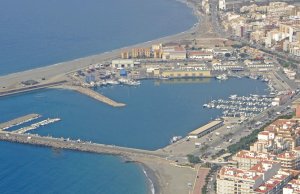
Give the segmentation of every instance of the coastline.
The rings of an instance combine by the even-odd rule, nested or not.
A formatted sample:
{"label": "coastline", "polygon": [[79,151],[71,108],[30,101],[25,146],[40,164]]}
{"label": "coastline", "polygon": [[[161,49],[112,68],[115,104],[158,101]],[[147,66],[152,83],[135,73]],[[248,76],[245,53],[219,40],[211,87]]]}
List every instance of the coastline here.
{"label": "coastline", "polygon": [[[46,66],[28,70],[9,74],[0,76],[0,92],[3,91],[3,87],[8,88],[15,88],[17,84],[24,80],[33,79],[41,79],[44,77],[49,81],[60,81],[67,74],[86,67],[90,64],[100,61],[108,61],[115,58],[119,56],[122,51],[130,49],[136,47],[145,47],[149,46],[153,44],[161,43],[165,43],[175,41],[189,37],[192,33],[196,33],[201,23],[201,19],[202,15],[197,10],[195,6],[185,0],[176,0],[176,1],[184,4],[191,9],[196,20],[196,23],[192,25],[192,27],[184,31],[155,39],[132,45],[97,54],[79,58]],[[148,187],[148,192],[152,194],[165,193],[172,193],[170,188],[166,188],[168,184],[161,182],[169,178],[164,176],[166,175],[158,174],[159,169],[157,167],[155,161],[138,162],[133,160],[137,165],[139,165],[146,179]],[[173,168],[173,166],[169,168],[167,166],[172,164],[166,163],[167,161],[163,161],[163,165],[159,168],[168,168],[167,171]],[[154,164],[149,166],[149,163]]]}
{"label": "coastline", "polygon": [[40,80],[45,77],[49,81],[55,81],[62,80],[65,75],[71,72],[73,72],[86,67],[91,64],[99,62],[105,62],[119,57],[121,52],[135,47],[148,47],[154,44],[171,42],[186,38],[190,36],[197,31],[200,24],[202,20],[202,16],[200,12],[197,12],[196,8],[190,3],[185,0],[175,0],[184,4],[189,8],[192,9],[193,15],[195,16],[196,22],[192,27],[184,31],[155,39],[132,45],[112,50],[97,54],[79,58],[50,65],[33,69],[22,71],[0,76],[0,91],[7,88],[9,89],[16,88],[17,84],[25,80],[34,79]]}
{"label": "coastline", "polygon": [[156,174],[153,170],[146,165],[142,163],[135,163],[139,165],[143,172],[146,179],[147,179],[148,189],[148,193],[151,194],[157,194],[161,193],[160,189],[160,185]]}

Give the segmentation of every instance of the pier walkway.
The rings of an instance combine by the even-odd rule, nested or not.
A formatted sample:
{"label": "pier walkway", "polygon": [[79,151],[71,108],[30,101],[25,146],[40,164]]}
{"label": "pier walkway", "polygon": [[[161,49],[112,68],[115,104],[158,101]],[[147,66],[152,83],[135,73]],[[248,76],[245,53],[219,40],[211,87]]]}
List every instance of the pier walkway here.
{"label": "pier walkway", "polygon": [[28,134],[16,134],[18,133],[0,131],[0,141],[4,141],[35,145],[55,148],[62,149],[76,150],[78,151],[95,153],[104,154],[117,155],[127,157],[131,157],[137,158],[141,157],[146,158],[144,157],[157,158],[164,158],[168,156],[167,155],[159,152],[130,148],[123,147],[111,145],[107,145],[88,142],[77,140],[72,140],[60,138],[48,137],[41,136]]}
{"label": "pier walkway", "polygon": [[30,114],[23,116],[3,123],[0,123],[0,131],[3,130],[5,130],[15,126],[21,125],[21,124],[29,122],[38,118],[42,116],[38,114]]}
{"label": "pier walkway", "polygon": [[82,87],[81,86],[77,86],[63,85],[64,86],[59,86],[59,88],[73,90],[97,100],[114,107],[122,107],[126,106],[126,104],[117,102],[91,89]]}

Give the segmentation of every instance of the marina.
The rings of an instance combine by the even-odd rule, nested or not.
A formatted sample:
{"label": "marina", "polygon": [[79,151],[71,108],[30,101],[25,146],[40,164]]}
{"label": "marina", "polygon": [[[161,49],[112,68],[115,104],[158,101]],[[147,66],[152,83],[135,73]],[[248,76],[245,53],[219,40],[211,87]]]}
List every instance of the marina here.
{"label": "marina", "polygon": [[13,127],[18,126],[25,123],[32,121],[41,117],[41,115],[37,114],[29,114],[24,116],[5,122],[0,124],[0,131],[2,130],[6,130]]}
{"label": "marina", "polygon": [[32,130],[34,130],[40,127],[53,123],[57,122],[61,120],[60,118],[54,118],[52,119],[48,118],[48,119],[38,122],[26,127],[21,128],[17,130],[13,131],[13,133],[17,133],[20,134],[26,133]]}
{"label": "marina", "polygon": [[208,103],[203,105],[204,108],[214,109],[218,109],[222,110],[222,112],[223,116],[228,117],[242,117],[245,119],[249,117],[252,117],[263,111],[267,110],[270,107],[273,100],[273,96],[263,95],[258,95],[250,94],[250,96],[246,96],[230,95],[228,99],[224,99],[212,100],[212,101]]}

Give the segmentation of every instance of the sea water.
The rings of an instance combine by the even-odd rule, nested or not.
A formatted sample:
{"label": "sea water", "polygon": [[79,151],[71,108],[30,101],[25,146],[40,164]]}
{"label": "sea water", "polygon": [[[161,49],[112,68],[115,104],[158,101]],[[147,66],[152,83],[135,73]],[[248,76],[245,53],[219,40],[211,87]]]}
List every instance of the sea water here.
{"label": "sea water", "polygon": [[[140,86],[136,87],[124,86],[116,86],[95,89],[99,92],[117,101],[126,103],[125,107],[115,108],[73,91],[65,90],[46,89],[23,94],[0,98],[0,123],[30,113],[37,113],[43,116],[40,120],[48,118],[58,117],[63,119],[59,122],[45,126],[30,132],[46,135],[91,141],[100,143],[153,150],[166,146],[173,135],[184,135],[200,126],[221,115],[219,110],[204,109],[202,105],[213,99],[226,98],[233,94],[243,95],[256,94],[267,94],[266,85],[260,81],[244,78],[240,79],[231,79],[221,82],[214,79],[202,79],[172,80],[168,81],[150,80],[142,81]],[[8,143],[0,143],[1,162],[0,167],[0,176],[2,180],[0,184],[0,190],[11,193],[24,187],[29,191],[56,193],[55,191],[69,189],[70,193],[80,193],[87,188],[93,193],[131,193],[145,193],[147,188],[143,174],[135,165],[122,164],[118,158],[98,155],[79,153],[68,151],[57,151],[46,148],[39,148],[32,146],[17,145]],[[124,180],[124,174],[130,174],[131,179]]]}
{"label": "sea water", "polygon": [[[44,90],[2,98],[0,100],[0,123],[32,112],[44,115],[41,119],[52,117],[59,117],[63,121],[40,128],[32,133],[62,137],[78,138],[95,142],[153,150],[160,148],[168,144],[170,138],[175,135],[184,135],[221,114],[218,110],[211,110],[203,109],[202,105],[212,99],[225,97],[231,94],[246,95],[250,93],[265,93],[266,86],[260,82],[246,79],[231,79],[223,83],[212,79],[204,79],[197,82],[177,82],[163,83],[151,80],[143,81],[141,87],[123,87],[119,86],[97,89],[97,91],[127,105],[123,108],[113,108],[75,92],[63,90]],[[0,5],[0,75],[26,70],[98,53],[180,32],[190,28],[196,21],[190,10],[182,4],[172,0],[101,0],[71,0],[29,0],[25,1],[11,0],[1,0]],[[133,164],[123,163],[121,159],[116,157],[45,148],[0,142],[0,193],[102,193],[106,194],[117,193],[146,193],[148,189],[142,170]]]}
{"label": "sea water", "polygon": [[[191,11],[184,5],[174,0],[85,0],[28,0],[24,1],[14,0],[0,0],[0,75],[12,73],[57,63],[64,61],[99,53],[181,32],[193,26],[196,20]],[[54,151],[50,149],[6,143],[0,143],[0,193],[103,193],[107,194],[118,193],[146,193],[148,189],[143,172],[135,164],[123,164],[119,158],[107,156],[70,152],[72,151]],[[35,132],[62,135],[81,138],[87,138],[98,132],[99,123],[92,123],[95,115],[91,117],[89,109],[96,104],[96,115],[98,109],[113,111],[108,107],[79,94],[70,91],[50,90],[45,90],[18,96],[4,98],[0,98],[0,118],[1,122],[32,112],[38,112],[44,116],[40,120],[49,117],[61,117],[63,121]],[[112,143],[117,143],[119,138],[122,134],[114,134]],[[82,129],[87,130],[88,135],[81,137]],[[75,121],[80,118],[82,125],[77,127]],[[120,141],[120,145],[125,144],[126,140]],[[52,127],[59,127],[56,132]],[[94,140],[100,142],[101,138]],[[70,117],[66,117],[69,113]]]}
{"label": "sea water", "polygon": [[58,150],[4,142],[0,142],[0,194],[7,194],[18,193],[38,194],[42,193],[53,194],[95,193],[108,194],[118,193],[133,194],[138,194],[147,193],[147,184],[142,171],[139,167],[132,163],[123,163],[121,159],[117,157],[100,155],[63,150]]}
{"label": "sea water", "polygon": [[193,26],[196,20],[190,9],[175,0],[68,0],[28,0],[24,1],[16,0],[0,0],[0,75],[26,70],[103,52],[173,34],[184,31]]}

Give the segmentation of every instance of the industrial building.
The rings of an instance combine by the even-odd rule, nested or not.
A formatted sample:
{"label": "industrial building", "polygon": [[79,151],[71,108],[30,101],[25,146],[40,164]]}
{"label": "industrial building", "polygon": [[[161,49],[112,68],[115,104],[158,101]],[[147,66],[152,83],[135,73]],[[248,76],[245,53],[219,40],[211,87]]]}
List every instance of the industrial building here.
{"label": "industrial building", "polygon": [[162,52],[162,59],[165,60],[185,60],[187,55],[186,49],[182,47],[178,46],[165,46],[167,47],[163,47]]}
{"label": "industrial building", "polygon": [[128,59],[121,59],[117,60],[112,60],[112,67],[115,68],[132,68],[140,64],[141,63],[134,61],[136,60]]}
{"label": "industrial building", "polygon": [[188,136],[190,138],[199,138],[215,130],[223,125],[223,120],[216,120],[212,121],[205,125],[189,133]]}

